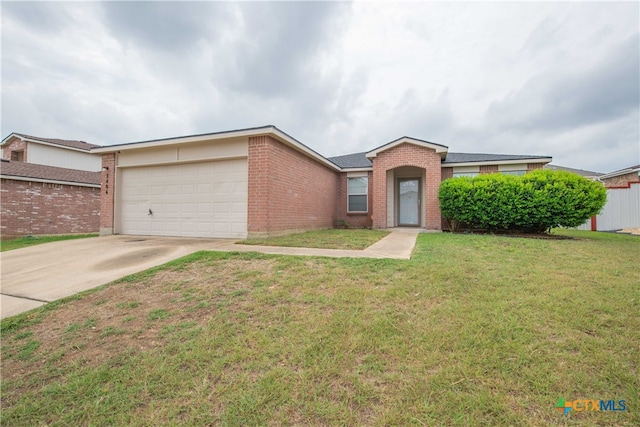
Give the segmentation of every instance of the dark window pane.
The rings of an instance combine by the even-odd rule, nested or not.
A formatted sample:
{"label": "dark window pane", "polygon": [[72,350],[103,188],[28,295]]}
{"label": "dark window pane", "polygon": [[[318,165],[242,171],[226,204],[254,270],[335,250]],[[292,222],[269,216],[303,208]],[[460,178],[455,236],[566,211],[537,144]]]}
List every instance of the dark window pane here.
{"label": "dark window pane", "polygon": [[354,195],[349,197],[349,205],[348,210],[351,212],[367,212],[367,195]]}

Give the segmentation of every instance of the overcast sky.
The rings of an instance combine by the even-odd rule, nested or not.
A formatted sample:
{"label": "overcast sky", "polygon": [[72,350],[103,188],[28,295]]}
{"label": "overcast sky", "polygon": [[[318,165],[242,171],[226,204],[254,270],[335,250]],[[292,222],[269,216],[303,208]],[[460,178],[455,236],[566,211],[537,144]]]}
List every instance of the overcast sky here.
{"label": "overcast sky", "polygon": [[640,163],[640,3],[464,3],[220,2],[1,2],[2,43],[2,138],[15,131],[43,137],[74,139],[105,145],[273,124],[327,157],[368,150],[405,135],[449,146],[451,152],[553,155],[555,165],[607,172]]}

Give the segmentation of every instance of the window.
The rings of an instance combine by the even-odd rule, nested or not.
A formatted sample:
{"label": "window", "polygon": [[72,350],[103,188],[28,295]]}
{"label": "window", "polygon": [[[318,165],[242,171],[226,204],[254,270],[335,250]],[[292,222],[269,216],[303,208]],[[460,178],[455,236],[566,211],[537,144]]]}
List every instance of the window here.
{"label": "window", "polygon": [[22,150],[20,151],[11,151],[11,161],[23,162],[24,160],[24,151]]}
{"label": "window", "polygon": [[348,178],[347,185],[348,204],[347,211],[350,212],[361,212],[366,213],[368,210],[368,177],[358,177]]}
{"label": "window", "polygon": [[520,176],[525,175],[526,171],[522,170],[514,170],[512,171],[501,171],[502,174],[509,175],[513,175]]}
{"label": "window", "polygon": [[456,172],[458,173],[453,173],[453,177],[462,177],[460,176],[474,177],[478,175],[480,173],[476,172]]}

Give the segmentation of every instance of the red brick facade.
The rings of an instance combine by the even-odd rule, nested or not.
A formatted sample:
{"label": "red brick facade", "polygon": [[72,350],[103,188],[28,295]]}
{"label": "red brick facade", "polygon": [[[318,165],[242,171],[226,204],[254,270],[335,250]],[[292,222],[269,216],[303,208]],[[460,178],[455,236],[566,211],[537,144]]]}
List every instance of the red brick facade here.
{"label": "red brick facade", "polygon": [[109,153],[102,156],[101,190],[102,194],[100,207],[102,214],[100,218],[100,234],[112,234],[114,225],[114,205],[115,183],[116,168],[115,165],[115,153]]}
{"label": "red brick facade", "polygon": [[31,235],[85,233],[98,232],[100,220],[100,188],[7,179],[2,179],[0,188],[1,200],[0,230],[2,238]]}
{"label": "red brick facade", "polygon": [[635,183],[640,182],[640,178],[637,172],[632,172],[627,174],[617,176],[609,178],[602,179],[602,181],[607,188],[616,187],[629,187],[630,183]]}
{"label": "red brick facade", "polygon": [[371,217],[373,209],[373,201],[372,197],[373,191],[373,172],[367,172],[368,180],[368,212],[364,213],[348,213],[347,186],[348,177],[347,173],[340,173],[338,179],[337,220],[339,221],[344,221],[348,227],[357,228],[370,228],[372,225]]}
{"label": "red brick facade", "polygon": [[387,228],[387,171],[405,166],[410,166],[423,169],[425,173],[425,179],[423,184],[421,197],[426,206],[426,218],[422,218],[422,226],[428,229],[441,230],[441,218],[438,199],[438,190],[441,180],[441,159],[434,149],[418,146],[407,142],[378,153],[372,160],[373,166],[373,191],[371,196],[373,200],[373,228]]}
{"label": "red brick facade", "polygon": [[527,166],[527,171],[529,172],[538,169],[543,169],[544,165],[544,163],[528,163]]}
{"label": "red brick facade", "polygon": [[499,171],[498,165],[481,165],[479,169],[479,174],[488,174],[500,172]]}
{"label": "red brick facade", "polygon": [[3,146],[2,157],[6,159],[11,159],[11,151],[23,151],[23,157],[22,161],[27,163],[27,142],[20,139],[14,137],[12,140]]}
{"label": "red brick facade", "polygon": [[247,229],[250,236],[282,234],[291,231],[324,228],[331,228],[335,225],[337,206],[338,172],[279,142],[269,135],[250,137],[248,152],[248,220]]}

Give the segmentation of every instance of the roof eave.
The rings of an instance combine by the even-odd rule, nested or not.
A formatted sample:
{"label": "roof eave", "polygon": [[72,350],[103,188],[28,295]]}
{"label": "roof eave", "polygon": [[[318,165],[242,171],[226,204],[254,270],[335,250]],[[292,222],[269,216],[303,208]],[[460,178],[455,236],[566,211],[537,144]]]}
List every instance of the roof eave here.
{"label": "roof eave", "polygon": [[219,140],[240,137],[247,137],[265,135],[269,135],[281,142],[336,171],[340,171],[341,168],[318,153],[311,149],[276,127],[271,125],[261,127],[189,136],[138,142],[114,145],[90,149],[92,154],[103,154],[144,148],[177,145],[185,144],[204,141]]}
{"label": "roof eave", "polygon": [[442,167],[474,166],[497,165],[519,164],[532,163],[548,163],[552,161],[552,157],[541,157],[539,158],[533,158],[510,160],[484,161],[454,162],[456,163],[442,163]]}
{"label": "roof eave", "polygon": [[25,176],[5,174],[0,174],[0,178],[5,179],[20,181],[40,182],[45,183],[80,186],[85,187],[100,188],[102,184],[98,183],[93,183],[78,181],[57,180],[55,179],[41,178]]}
{"label": "roof eave", "polygon": [[3,140],[0,145],[6,144],[13,136],[25,142],[27,142],[50,146],[57,148],[68,149],[66,150],[76,151],[84,153],[91,154],[91,149],[84,149],[75,147],[71,147],[66,145],[58,144],[53,143],[39,140],[26,137],[22,135],[13,132]]}
{"label": "roof eave", "polygon": [[366,157],[370,159],[375,158],[378,154],[382,152],[390,149],[400,144],[407,143],[427,148],[434,149],[436,153],[440,154],[441,158],[445,158],[448,151],[448,147],[443,145],[433,143],[405,136],[398,139],[385,144],[370,151],[366,153]]}
{"label": "roof eave", "polygon": [[638,172],[640,175],[640,167],[636,167],[638,168],[630,168],[617,171],[601,175],[598,176],[599,179],[605,179],[614,177],[624,175],[635,172]]}

